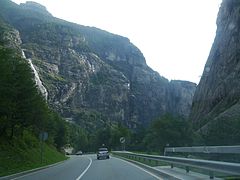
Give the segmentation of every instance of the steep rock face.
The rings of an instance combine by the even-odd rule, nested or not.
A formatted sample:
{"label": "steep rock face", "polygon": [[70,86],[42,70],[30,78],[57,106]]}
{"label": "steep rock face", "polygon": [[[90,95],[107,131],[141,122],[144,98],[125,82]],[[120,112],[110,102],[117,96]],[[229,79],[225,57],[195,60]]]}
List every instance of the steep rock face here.
{"label": "steep rock face", "polygon": [[15,29],[11,27],[7,24],[0,18],[0,40],[1,44],[4,44],[7,48],[16,49],[20,52],[20,47],[22,43],[21,38],[19,32]]}
{"label": "steep rock face", "polygon": [[[36,4],[31,3],[26,5],[23,4],[19,6],[7,0],[0,1],[0,16],[4,21],[12,26],[19,31],[21,39],[21,47],[24,51],[27,58],[31,58],[32,62],[36,67],[42,81],[48,92],[48,100],[50,105],[68,119],[84,124],[84,111],[92,112],[92,119],[101,121],[103,118],[113,121],[122,122],[133,128],[141,125],[145,125],[155,118],[166,113],[187,117],[189,113],[189,105],[191,104],[196,85],[190,82],[178,81],[169,83],[169,81],[147,66],[143,55],[138,48],[133,45],[127,38],[109,33],[100,29],[78,25],[54,18],[50,14],[45,12],[46,9],[38,5],[35,11]],[[96,113],[101,114],[96,117]]]}
{"label": "steep rock face", "polygon": [[171,111],[170,113],[172,114],[179,115],[183,117],[187,118],[190,113],[191,108],[192,104],[192,100],[196,89],[196,84],[189,82],[185,81],[173,80],[175,81],[170,81],[169,90],[169,108]]}
{"label": "steep rock face", "polygon": [[240,1],[236,0],[223,0],[222,4],[219,11],[217,22],[217,27],[216,36],[211,50],[200,82],[195,93],[190,117],[194,123],[196,130],[201,128],[205,129],[212,123],[219,121],[226,121],[232,118],[240,117],[240,110],[235,107],[239,107],[240,91],[240,60],[240,15]]}

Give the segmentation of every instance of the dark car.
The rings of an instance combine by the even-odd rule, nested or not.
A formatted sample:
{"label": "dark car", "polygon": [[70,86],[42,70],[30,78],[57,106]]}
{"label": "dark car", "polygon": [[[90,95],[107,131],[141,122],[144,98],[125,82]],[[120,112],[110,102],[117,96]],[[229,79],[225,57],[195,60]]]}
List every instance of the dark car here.
{"label": "dark car", "polygon": [[110,158],[108,149],[106,148],[99,148],[97,154],[97,159],[109,159]]}

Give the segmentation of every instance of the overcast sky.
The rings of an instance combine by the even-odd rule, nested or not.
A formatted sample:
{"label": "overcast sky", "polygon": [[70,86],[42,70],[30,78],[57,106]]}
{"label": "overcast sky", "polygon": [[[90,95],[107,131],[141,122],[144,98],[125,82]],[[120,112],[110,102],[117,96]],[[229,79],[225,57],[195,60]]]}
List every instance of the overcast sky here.
{"label": "overcast sky", "polygon": [[[217,14],[222,0],[34,0],[45,6],[51,14],[59,18],[63,19],[83,25],[92,26],[109,31],[109,32],[121,35],[129,38],[131,42],[137,46],[143,53],[149,66],[163,76],[170,80],[186,80],[198,83],[208,56],[212,44],[215,36],[216,28],[216,22]],[[17,3],[26,2],[26,0],[12,0]]]}

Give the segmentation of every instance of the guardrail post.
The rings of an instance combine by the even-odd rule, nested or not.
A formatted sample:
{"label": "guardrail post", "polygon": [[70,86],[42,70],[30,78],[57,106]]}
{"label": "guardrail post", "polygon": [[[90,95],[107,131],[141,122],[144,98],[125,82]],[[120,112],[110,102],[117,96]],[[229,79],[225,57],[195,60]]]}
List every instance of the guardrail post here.
{"label": "guardrail post", "polygon": [[187,166],[184,168],[186,169],[186,173],[189,173],[189,167]]}
{"label": "guardrail post", "polygon": [[214,172],[212,171],[209,172],[210,179],[214,179]]}

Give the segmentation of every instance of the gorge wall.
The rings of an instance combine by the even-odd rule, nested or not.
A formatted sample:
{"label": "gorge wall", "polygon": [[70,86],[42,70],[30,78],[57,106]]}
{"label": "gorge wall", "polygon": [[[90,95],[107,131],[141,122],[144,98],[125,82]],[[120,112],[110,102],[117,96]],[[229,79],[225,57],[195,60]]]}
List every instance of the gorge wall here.
{"label": "gorge wall", "polygon": [[[0,18],[1,22],[8,25],[12,30],[18,34],[18,38],[11,41],[18,41],[17,48],[24,51],[26,58],[30,58],[40,77],[40,78],[47,90],[49,105],[59,112],[65,118],[70,121],[74,121],[82,125],[87,123],[84,117],[89,115],[96,122],[100,122],[106,120],[117,122],[122,122],[131,128],[149,124],[155,118],[170,113],[176,116],[188,117],[192,102],[193,95],[195,91],[196,84],[184,81],[169,81],[147,66],[144,56],[138,48],[130,42],[128,38],[117,35],[92,27],[88,27],[67,22],[63,20],[53,17],[43,6],[33,2],[18,5],[8,0],[2,0],[0,3]],[[7,35],[11,34],[9,30],[5,30],[2,34],[3,40]]]}
{"label": "gorge wall", "polygon": [[216,36],[207,61],[204,70],[201,80],[196,90],[193,101],[192,109],[190,117],[194,124],[195,129],[207,132],[209,128],[224,132],[227,128],[233,135],[239,125],[238,120],[240,116],[240,50],[240,1],[236,0],[223,0],[218,15]]}

